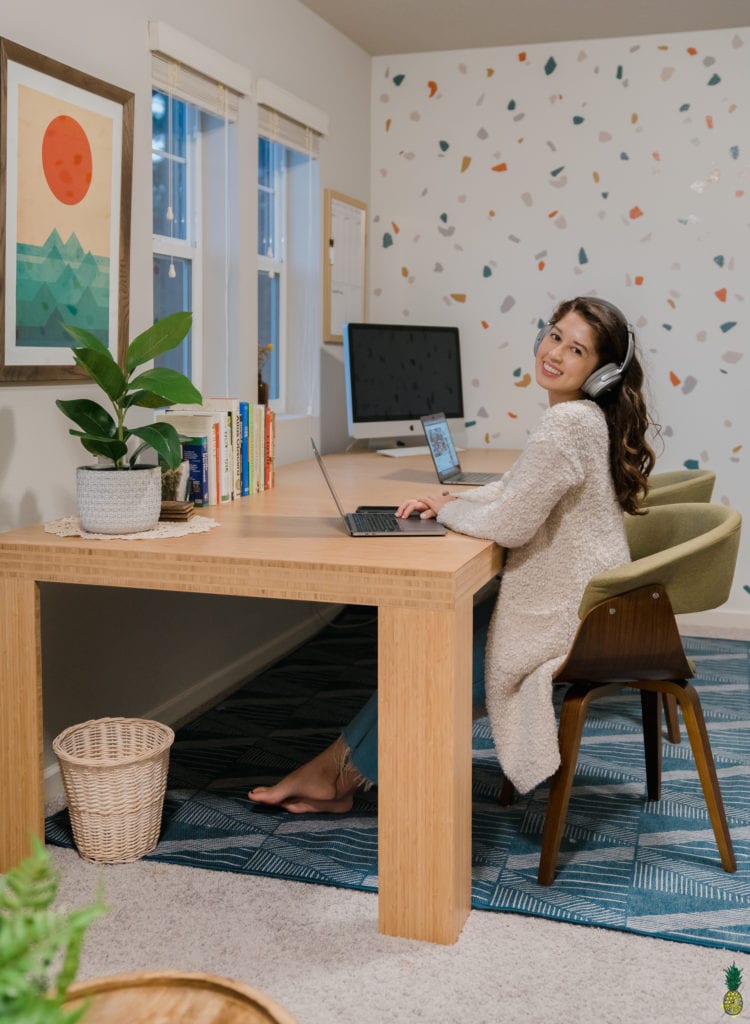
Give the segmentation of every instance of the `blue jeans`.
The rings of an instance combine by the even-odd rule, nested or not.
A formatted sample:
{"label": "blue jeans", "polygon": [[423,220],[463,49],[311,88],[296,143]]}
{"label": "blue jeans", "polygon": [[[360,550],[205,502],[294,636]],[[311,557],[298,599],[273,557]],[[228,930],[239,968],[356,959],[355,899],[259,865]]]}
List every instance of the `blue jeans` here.
{"label": "blue jeans", "polygon": [[[377,783],[378,767],[378,709],[376,692],[342,731],[343,738],[350,752],[350,762],[357,771],[371,783]],[[491,599],[475,606],[473,620],[472,683],[472,701],[474,706],[481,704],[485,701],[485,676],[484,671],[485,651],[489,622],[494,607],[495,599],[494,594]]]}

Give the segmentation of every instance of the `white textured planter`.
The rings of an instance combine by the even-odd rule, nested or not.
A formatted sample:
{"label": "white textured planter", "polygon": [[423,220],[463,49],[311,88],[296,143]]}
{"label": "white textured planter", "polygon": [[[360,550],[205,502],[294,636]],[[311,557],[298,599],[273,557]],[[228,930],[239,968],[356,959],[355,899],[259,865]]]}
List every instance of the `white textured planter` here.
{"label": "white textured planter", "polygon": [[84,466],[78,467],[76,476],[78,509],[81,528],[90,533],[115,534],[134,533],[149,530],[155,527],[159,519],[161,504],[161,471],[159,467],[146,466],[129,469],[118,469]]}

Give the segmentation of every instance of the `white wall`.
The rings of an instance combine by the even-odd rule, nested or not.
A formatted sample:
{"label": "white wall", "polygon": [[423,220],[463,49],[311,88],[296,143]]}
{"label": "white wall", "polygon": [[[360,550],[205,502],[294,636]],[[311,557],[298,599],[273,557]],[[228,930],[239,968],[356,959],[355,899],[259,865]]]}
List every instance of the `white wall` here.
{"label": "white wall", "polygon": [[[196,0],[131,0],[127,3],[70,0],[65,5],[46,0],[26,0],[0,7],[0,35],[133,92],[136,98],[132,219],[130,335],[144,329],[152,320],[150,55],[147,40],[148,20],[161,20],[309,102],[330,114],[330,136],[323,141],[320,164],[321,186],[365,197],[369,188],[369,129],[370,57],[294,0],[225,0],[219,5]],[[50,736],[83,715],[138,714],[161,708],[165,719],[185,711],[185,690],[197,701],[220,689],[320,624],[320,607],[305,603],[276,603],[184,595],[158,596],[154,594],[44,587],[45,732]],[[54,404],[55,398],[87,395],[86,386],[0,387],[0,531],[75,512],[74,468],[86,458]],[[257,310],[255,297],[256,197],[256,142],[253,103],[247,102],[242,112],[248,116],[240,131],[240,195],[240,316],[245,346],[232,378],[248,394],[254,380]],[[318,423],[297,419],[279,425],[278,456],[281,463],[307,457],[308,436]],[[122,651],[135,649],[139,668],[126,669]],[[164,650],[170,651],[170,669],[164,669]]]}
{"label": "white wall", "polygon": [[[714,499],[732,505],[750,517],[750,418],[747,344],[750,261],[750,121],[746,99],[750,90],[750,29],[383,57],[373,60],[369,316],[374,321],[457,324],[461,328],[469,445],[522,448],[545,403],[532,381],[532,339],[559,299],[592,292],[618,303],[635,325],[648,371],[655,415],[663,426],[664,446],[658,468],[709,467],[718,473]],[[732,596],[716,620],[750,625],[750,538],[746,530]]]}

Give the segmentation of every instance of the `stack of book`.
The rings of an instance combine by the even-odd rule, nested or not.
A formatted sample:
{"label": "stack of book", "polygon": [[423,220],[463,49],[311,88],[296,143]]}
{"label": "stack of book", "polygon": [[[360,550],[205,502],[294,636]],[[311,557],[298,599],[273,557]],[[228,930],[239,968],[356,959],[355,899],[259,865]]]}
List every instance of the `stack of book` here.
{"label": "stack of book", "polygon": [[156,419],[172,424],[182,439],[183,457],[189,464],[190,483],[188,497],[197,506],[218,505],[271,488],[275,483],[275,412],[266,405],[251,403],[237,399],[204,398],[201,405],[175,405],[156,413]]}

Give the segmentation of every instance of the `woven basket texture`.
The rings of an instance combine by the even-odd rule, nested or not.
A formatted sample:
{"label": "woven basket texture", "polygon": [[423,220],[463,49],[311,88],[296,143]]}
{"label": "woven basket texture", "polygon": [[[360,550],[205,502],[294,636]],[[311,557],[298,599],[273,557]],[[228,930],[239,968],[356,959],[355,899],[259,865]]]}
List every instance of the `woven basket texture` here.
{"label": "woven basket texture", "polygon": [[170,749],[175,736],[172,729],[156,721],[130,718],[102,718],[71,726],[59,734],[52,743],[60,766],[76,848],[84,859],[106,863],[119,863],[136,860],[153,850],[158,841],[165,793]]}

